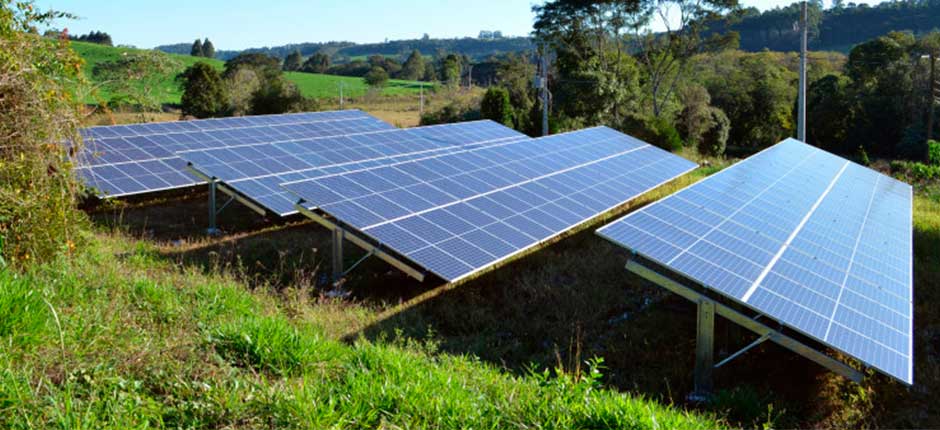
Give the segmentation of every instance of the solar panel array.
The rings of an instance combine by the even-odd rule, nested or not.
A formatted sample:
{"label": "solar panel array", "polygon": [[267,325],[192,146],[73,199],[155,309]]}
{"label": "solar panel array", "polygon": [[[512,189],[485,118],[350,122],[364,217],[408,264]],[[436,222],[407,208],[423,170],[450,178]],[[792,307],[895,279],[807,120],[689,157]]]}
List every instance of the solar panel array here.
{"label": "solar panel array", "polygon": [[517,141],[379,167],[337,174],[304,181],[284,184],[285,188],[325,212],[448,281],[456,281],[564,232],[696,167],[692,162],[605,127],[601,127],[536,139]]}
{"label": "solar panel array", "polygon": [[912,188],[908,185],[800,142],[789,139],[669,197],[633,213],[599,230],[599,234],[656,262],[856,358],[907,383],[912,384]]}
{"label": "solar panel array", "polygon": [[263,142],[287,141],[318,136],[334,136],[380,130],[394,129],[394,127],[358,110],[239,117],[186,121],[95,127],[83,129],[83,148],[75,155],[77,172],[87,185],[95,189],[103,197],[115,197],[191,186],[199,183],[185,171],[186,163],[176,156],[176,152],[195,149],[217,148]]}
{"label": "solar panel array", "polygon": [[236,147],[180,152],[180,156],[187,161],[197,170],[208,176],[217,178],[228,186],[280,216],[296,213],[294,205],[297,199],[280,186],[281,183],[315,178],[321,176],[406,161],[464,149],[529,138],[522,134],[492,121],[485,120],[473,122],[381,131],[353,135],[306,139],[297,141],[244,145]]}

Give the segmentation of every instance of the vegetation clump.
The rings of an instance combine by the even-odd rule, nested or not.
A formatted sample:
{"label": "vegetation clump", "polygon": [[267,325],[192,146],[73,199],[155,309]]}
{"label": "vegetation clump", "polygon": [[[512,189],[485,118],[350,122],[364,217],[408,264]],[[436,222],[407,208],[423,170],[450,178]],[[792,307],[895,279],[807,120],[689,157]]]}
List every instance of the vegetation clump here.
{"label": "vegetation clump", "polygon": [[72,171],[69,155],[82,147],[78,130],[80,108],[77,95],[73,90],[81,79],[81,60],[68,47],[68,41],[41,37],[35,33],[35,26],[59,15],[52,13],[38,13],[30,3],[0,0],[0,257],[0,272],[6,266],[21,268],[75,253],[83,245],[86,222],[84,214],[76,209],[76,200],[81,191]]}

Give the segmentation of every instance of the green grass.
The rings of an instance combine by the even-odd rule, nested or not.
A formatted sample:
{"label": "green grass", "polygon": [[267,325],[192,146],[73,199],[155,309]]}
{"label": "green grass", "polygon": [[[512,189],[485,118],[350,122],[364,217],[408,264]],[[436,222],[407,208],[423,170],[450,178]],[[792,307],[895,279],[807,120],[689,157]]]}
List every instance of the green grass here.
{"label": "green grass", "polygon": [[296,310],[308,306],[289,297],[308,297],[256,286],[253,291],[226,272],[187,268],[164,259],[152,245],[117,234],[99,233],[84,254],[71,262],[41,266],[24,275],[0,274],[0,341],[0,428],[429,428],[714,428],[721,424],[708,416],[686,412],[645,398],[604,388],[598,381],[599,372],[587,371],[584,375],[539,373],[513,374],[469,355],[440,353],[433,341],[370,341],[362,339],[349,343],[330,336],[315,320]]}
{"label": "green grass", "polygon": [[[312,98],[339,98],[339,84],[344,83],[344,95],[348,97],[357,97],[366,94],[369,89],[361,78],[294,72],[286,72],[285,77],[295,84],[304,96]],[[225,63],[219,60],[194,57],[185,55],[166,54],[179,62],[179,67],[161,80],[159,86],[156,90],[165,104],[179,104],[182,93],[179,86],[175,81],[175,75],[198,61],[208,62],[221,71]],[[72,47],[85,61],[83,71],[93,84],[97,84],[92,77],[92,71],[95,64],[118,59],[124,52],[135,51],[132,49],[106,46],[82,42],[72,42]],[[382,95],[394,95],[417,94],[420,90],[421,83],[414,81],[393,80],[382,90]],[[89,95],[84,102],[93,104],[100,101]],[[100,91],[98,97],[107,100],[108,94]],[[427,90],[432,84],[424,83]]]}

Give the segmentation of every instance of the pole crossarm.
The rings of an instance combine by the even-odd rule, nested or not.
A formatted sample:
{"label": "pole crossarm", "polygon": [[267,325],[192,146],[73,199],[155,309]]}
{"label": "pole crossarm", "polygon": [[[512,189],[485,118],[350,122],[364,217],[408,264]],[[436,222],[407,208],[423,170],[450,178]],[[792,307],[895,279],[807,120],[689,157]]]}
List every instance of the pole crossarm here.
{"label": "pole crossarm", "polygon": [[[379,247],[355,235],[348,231],[343,230],[340,226],[298,203],[294,206],[301,214],[313,220],[332,231],[340,230],[343,231],[342,238],[349,241],[370,253],[369,256],[374,256],[379,258],[422,283],[425,278],[425,274],[397,258],[397,257],[386,252]],[[360,264],[357,261],[356,265]]]}
{"label": "pole crossarm", "polygon": [[[715,306],[715,313],[764,337],[806,358],[815,362],[840,375],[858,384],[864,377],[863,373],[827,355],[804,344],[798,340],[786,335],[735,310],[728,306],[718,302],[647,267],[634,259],[630,259],[626,266],[627,270],[647,280],[696,303],[713,302]],[[738,355],[744,351],[739,351]]]}

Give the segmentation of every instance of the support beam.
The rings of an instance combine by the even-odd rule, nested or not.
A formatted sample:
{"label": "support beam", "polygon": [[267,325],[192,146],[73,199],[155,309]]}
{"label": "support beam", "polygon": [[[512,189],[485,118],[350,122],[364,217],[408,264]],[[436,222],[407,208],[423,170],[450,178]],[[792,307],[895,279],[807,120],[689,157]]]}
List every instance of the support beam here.
{"label": "support beam", "polygon": [[335,282],[339,281],[344,275],[343,260],[343,250],[344,230],[340,228],[334,228],[332,231],[332,280]]}
{"label": "support beam", "polygon": [[691,396],[693,400],[705,400],[712,391],[713,386],[712,377],[714,366],[714,331],[716,302],[705,299],[699,301],[697,305],[697,323],[696,356],[694,375],[694,391]]}
{"label": "support beam", "polygon": [[856,383],[861,382],[864,377],[863,373],[835,359],[769,327],[723,304],[716,302],[696,291],[658,273],[635,260],[631,259],[626,266],[627,270],[643,278],[677,294],[693,302],[712,301],[715,307],[715,313],[761,336],[766,336],[772,341]]}
{"label": "support beam", "polygon": [[[384,251],[380,248],[361,238],[349,232],[343,231],[343,238],[356,245],[405,273],[420,282],[424,281],[425,277],[424,273],[416,269],[392,255]],[[295,208],[302,214],[315,221],[330,230],[334,231],[341,228],[331,221],[308,209],[301,204],[295,204]]]}
{"label": "support beam", "polygon": [[209,226],[206,232],[210,235],[220,234],[216,224],[216,217],[217,213],[216,208],[216,190],[217,184],[214,179],[210,179],[208,183],[209,185],[208,209],[209,221],[208,219]]}

